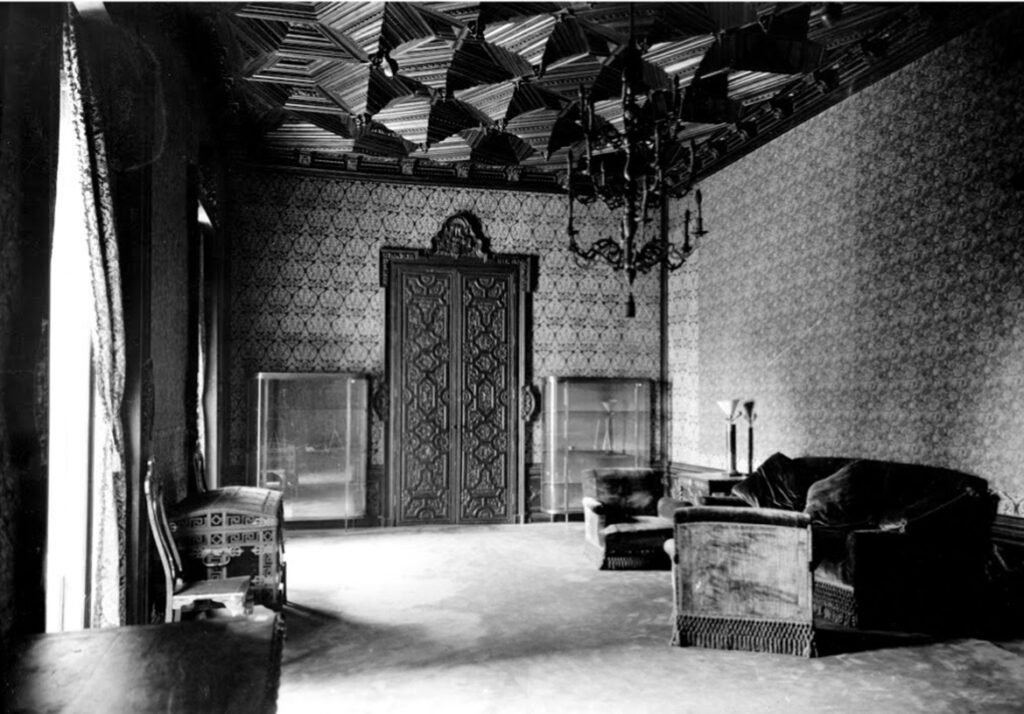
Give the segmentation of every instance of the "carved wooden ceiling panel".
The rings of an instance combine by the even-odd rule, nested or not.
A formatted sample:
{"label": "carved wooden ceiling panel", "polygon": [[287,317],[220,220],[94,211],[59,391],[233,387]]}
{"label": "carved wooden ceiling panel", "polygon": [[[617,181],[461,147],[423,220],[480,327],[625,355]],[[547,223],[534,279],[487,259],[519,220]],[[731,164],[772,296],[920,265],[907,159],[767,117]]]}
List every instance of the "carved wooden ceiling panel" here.
{"label": "carved wooden ceiling panel", "polygon": [[622,131],[623,59],[632,34],[642,52],[642,80],[653,91],[680,92],[683,124],[678,138],[693,144],[693,179],[705,176],[854,92],[919,57],[993,13],[992,6],[964,3],[663,3],[439,2],[261,2],[211,5],[225,49],[230,83],[246,119],[261,128],[260,152],[307,165],[394,166],[400,173],[430,175],[429,167],[452,162],[493,167],[496,176],[551,175],[565,164],[567,150],[580,154],[579,87],[586,87],[609,131]]}

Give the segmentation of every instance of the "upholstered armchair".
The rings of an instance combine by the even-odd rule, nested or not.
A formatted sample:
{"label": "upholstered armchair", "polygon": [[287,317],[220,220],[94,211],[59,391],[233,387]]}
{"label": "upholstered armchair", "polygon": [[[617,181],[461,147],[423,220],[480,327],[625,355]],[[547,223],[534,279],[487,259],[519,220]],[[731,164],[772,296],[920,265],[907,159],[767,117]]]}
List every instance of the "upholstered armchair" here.
{"label": "upholstered armchair", "polygon": [[664,492],[660,471],[648,468],[603,468],[586,470],[583,474],[583,498],[585,537],[585,549],[589,557],[602,569],[668,569],[670,562],[664,550],[664,542],[672,537],[672,521],[658,516],[658,502]]}
{"label": "upholstered armchair", "polygon": [[948,469],[873,460],[791,459],[777,453],[733,490],[735,505],[686,507],[663,503],[663,514],[672,509],[675,536],[667,549],[673,559],[676,614],[675,640],[678,644],[810,655],[816,654],[816,625],[874,631],[944,635],[968,632],[979,611],[996,502],[984,479]]}
{"label": "upholstered armchair", "polygon": [[811,552],[810,518],[804,513],[758,508],[697,506],[680,508],[674,514],[674,557],[675,631],[674,644],[811,656],[816,654],[812,593],[813,577],[809,567]]}

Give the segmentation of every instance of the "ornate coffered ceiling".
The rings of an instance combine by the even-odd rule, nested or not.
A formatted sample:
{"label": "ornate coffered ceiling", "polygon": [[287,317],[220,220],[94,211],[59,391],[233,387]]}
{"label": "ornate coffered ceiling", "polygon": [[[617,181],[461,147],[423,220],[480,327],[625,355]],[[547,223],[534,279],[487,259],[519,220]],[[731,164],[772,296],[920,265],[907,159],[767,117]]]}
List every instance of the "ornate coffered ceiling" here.
{"label": "ornate coffered ceiling", "polygon": [[870,83],[923,55],[993,12],[992,6],[972,3],[659,3],[343,2],[269,2],[210,5],[202,12],[213,14],[227,58],[225,68],[242,121],[258,128],[259,140],[251,151],[280,161],[374,173],[434,177],[475,175],[555,187],[568,150],[581,151],[579,89],[587,91],[609,132],[621,132],[624,57],[632,35],[642,54],[642,82],[651,92],[680,98],[682,127],[678,136],[694,154],[677,157],[697,179],[714,171]]}

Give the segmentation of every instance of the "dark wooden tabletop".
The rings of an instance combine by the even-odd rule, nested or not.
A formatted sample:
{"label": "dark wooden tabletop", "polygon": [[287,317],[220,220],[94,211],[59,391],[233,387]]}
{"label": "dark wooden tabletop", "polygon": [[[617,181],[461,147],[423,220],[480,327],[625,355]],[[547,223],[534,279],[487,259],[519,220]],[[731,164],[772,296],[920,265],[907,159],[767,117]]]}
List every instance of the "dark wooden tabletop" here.
{"label": "dark wooden tabletop", "polygon": [[3,677],[1,709],[8,712],[59,713],[98,712],[168,713],[275,712],[283,635],[283,625],[278,614],[271,613],[258,618],[217,618],[166,624],[100,629],[34,636],[14,646]]}

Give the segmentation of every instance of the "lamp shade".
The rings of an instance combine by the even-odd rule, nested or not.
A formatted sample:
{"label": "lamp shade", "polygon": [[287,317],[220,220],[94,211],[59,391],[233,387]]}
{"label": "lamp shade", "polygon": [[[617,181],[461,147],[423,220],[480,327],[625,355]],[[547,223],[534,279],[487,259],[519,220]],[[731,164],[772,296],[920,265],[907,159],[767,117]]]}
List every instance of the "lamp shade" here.
{"label": "lamp shade", "polygon": [[721,400],[717,402],[719,407],[726,416],[728,421],[735,421],[739,416],[739,408],[742,402],[742,399]]}

